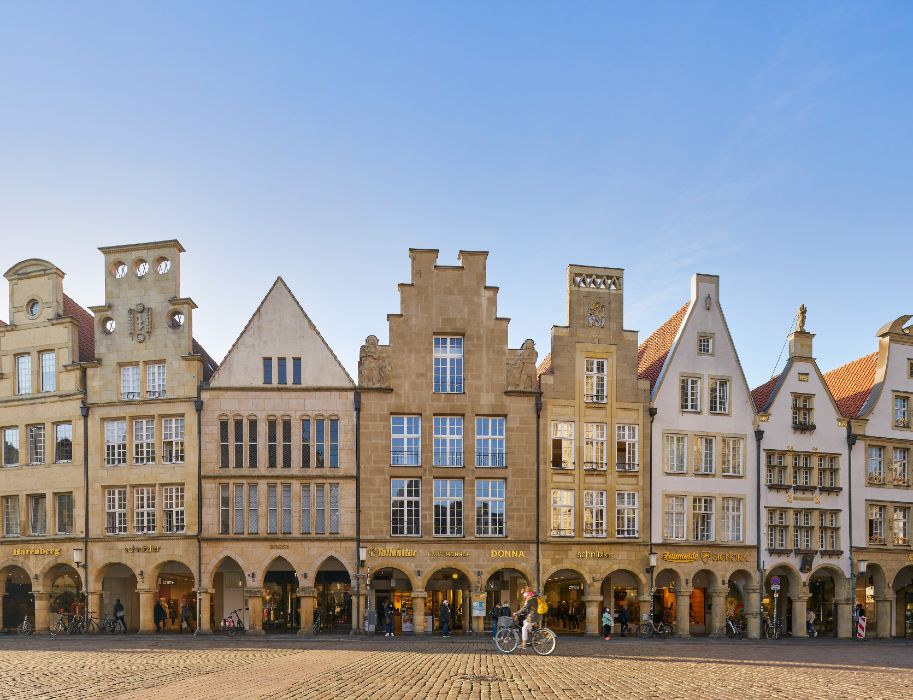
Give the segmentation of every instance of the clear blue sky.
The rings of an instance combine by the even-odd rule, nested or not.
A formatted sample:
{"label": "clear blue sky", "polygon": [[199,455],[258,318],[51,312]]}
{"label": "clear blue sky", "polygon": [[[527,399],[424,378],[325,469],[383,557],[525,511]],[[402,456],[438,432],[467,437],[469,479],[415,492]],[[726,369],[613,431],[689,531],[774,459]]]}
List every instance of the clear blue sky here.
{"label": "clear blue sky", "polygon": [[511,344],[532,336],[544,357],[551,325],[565,322],[564,268],[570,261],[626,268],[626,326],[647,335],[686,300],[692,272],[721,274],[721,299],[751,385],[768,379],[796,309],[804,301],[823,370],[874,350],[877,327],[913,308],[911,257],[913,246],[913,3],[500,3],[7,2],[0,5],[0,268],[29,257],[46,257],[66,271],[66,290],[85,306],[103,303],[103,268],[96,246],[177,237],[185,244],[183,293],[197,300],[193,333],[220,360],[276,276],[281,273],[352,374],[365,335],[387,336],[386,314],[400,310],[396,283],[409,280],[408,247],[440,247],[442,263],[454,263],[458,249],[490,249],[489,283],[501,287],[499,312],[511,318]]}

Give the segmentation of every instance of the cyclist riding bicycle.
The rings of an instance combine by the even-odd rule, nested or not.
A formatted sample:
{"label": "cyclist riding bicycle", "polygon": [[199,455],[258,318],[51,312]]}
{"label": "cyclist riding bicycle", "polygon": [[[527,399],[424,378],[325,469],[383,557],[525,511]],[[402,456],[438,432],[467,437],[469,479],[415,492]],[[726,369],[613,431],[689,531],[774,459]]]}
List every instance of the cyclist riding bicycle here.
{"label": "cyclist riding bicycle", "polygon": [[513,616],[518,622],[522,617],[522,640],[521,647],[526,649],[530,631],[536,626],[541,623],[542,616],[538,611],[538,595],[532,590],[528,590],[523,593],[524,604]]}

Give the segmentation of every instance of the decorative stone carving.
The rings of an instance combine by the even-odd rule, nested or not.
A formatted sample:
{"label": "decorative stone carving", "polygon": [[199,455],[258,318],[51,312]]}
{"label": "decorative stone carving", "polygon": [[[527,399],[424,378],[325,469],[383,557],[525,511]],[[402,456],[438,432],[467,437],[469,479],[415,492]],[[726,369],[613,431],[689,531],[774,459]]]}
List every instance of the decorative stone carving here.
{"label": "decorative stone carving", "polygon": [[589,326],[594,327],[603,328],[605,325],[605,305],[595,300],[588,309],[587,320]]}
{"label": "decorative stone carving", "polygon": [[507,361],[507,388],[514,390],[535,390],[537,352],[533,340],[528,339],[523,342],[519,351],[511,351]]}
{"label": "decorative stone carving", "polygon": [[798,311],[796,322],[796,332],[805,332],[806,319],[807,313],[807,309],[805,305],[801,304]]}
{"label": "decorative stone carving", "polygon": [[140,343],[144,342],[147,336],[151,331],[151,310],[142,303],[137,303],[135,307],[128,310],[128,331],[133,340]]}
{"label": "decorative stone carving", "polygon": [[361,347],[359,361],[359,385],[367,387],[390,387],[390,373],[389,348],[383,348],[379,346],[378,337],[371,335],[366,338],[365,344]]}

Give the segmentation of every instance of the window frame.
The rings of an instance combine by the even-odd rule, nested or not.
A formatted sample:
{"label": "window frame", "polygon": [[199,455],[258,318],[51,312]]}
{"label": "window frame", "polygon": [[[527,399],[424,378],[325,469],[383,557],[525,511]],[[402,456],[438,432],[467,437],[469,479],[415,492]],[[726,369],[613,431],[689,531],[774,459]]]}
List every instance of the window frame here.
{"label": "window frame", "polygon": [[464,520],[465,488],[463,479],[441,478],[434,478],[432,499],[433,513],[432,519],[433,523],[432,536],[439,538],[459,538],[464,536]]}
{"label": "window frame", "polygon": [[699,414],[702,409],[701,405],[702,377],[695,375],[682,375],[680,378],[680,391],[679,395],[681,412]]}
{"label": "window frame", "polygon": [[605,358],[585,358],[584,365],[584,401],[588,403],[594,403],[603,404],[607,403],[608,375],[608,360]]}
{"label": "window frame", "polygon": [[128,491],[126,486],[110,487],[105,489],[105,535],[128,535],[129,524],[128,521]]}
{"label": "window frame", "polygon": [[550,494],[550,529],[549,533],[551,537],[566,538],[575,536],[575,499],[576,493],[574,489],[558,488],[552,488]]}
{"label": "window frame", "polygon": [[[506,480],[501,478],[494,479],[475,479],[475,516],[476,524],[475,533],[476,537],[493,538],[506,537]],[[487,504],[487,510],[483,509]],[[497,520],[500,515],[500,522]]]}
{"label": "window frame", "polygon": [[731,407],[731,380],[726,377],[710,377],[708,384],[708,410],[711,415],[729,415]]}
{"label": "window frame", "polygon": [[[603,489],[585,489],[583,493],[583,538],[598,538],[603,539],[607,538],[607,491]],[[588,520],[591,526],[588,527]],[[601,521],[601,530],[599,526]]]}
{"label": "window frame", "polygon": [[[615,510],[616,520],[616,530],[615,537],[618,539],[635,539],[639,537],[639,495],[637,491],[631,491],[617,490],[615,494],[616,496],[616,506]],[[631,502],[623,503],[622,500]]]}
{"label": "window frame", "polygon": [[[47,350],[38,352],[39,380],[39,385],[40,393],[50,393],[57,390],[57,381],[56,351],[52,350]],[[46,364],[45,360],[50,356],[50,362]]]}
{"label": "window frame", "polygon": [[460,335],[437,335],[433,335],[433,393],[464,393],[464,367],[465,337]]}
{"label": "window frame", "polygon": [[[390,537],[422,537],[421,501],[422,491],[422,479],[414,477],[395,477],[390,479],[391,488],[390,493],[391,502],[390,519]],[[396,532],[397,519],[396,515],[397,509],[401,509],[401,532]],[[402,496],[396,493],[397,483],[402,483]]]}
{"label": "window frame", "polygon": [[22,353],[14,356],[14,361],[16,381],[16,396],[22,396],[32,395],[34,386],[32,355],[29,353]]}
{"label": "window frame", "polygon": [[584,471],[607,471],[608,449],[608,441],[607,422],[584,422]]}
{"label": "window frame", "polygon": [[464,438],[465,432],[464,417],[455,415],[434,415],[433,420],[433,453],[432,466],[437,467],[464,467]]}
{"label": "window frame", "polygon": [[476,467],[499,468],[506,467],[506,418],[502,416],[477,416],[475,423],[475,437]]}
{"label": "window frame", "polygon": [[687,537],[687,520],[686,515],[688,504],[687,496],[683,494],[664,494],[663,499],[663,541],[685,541]]}

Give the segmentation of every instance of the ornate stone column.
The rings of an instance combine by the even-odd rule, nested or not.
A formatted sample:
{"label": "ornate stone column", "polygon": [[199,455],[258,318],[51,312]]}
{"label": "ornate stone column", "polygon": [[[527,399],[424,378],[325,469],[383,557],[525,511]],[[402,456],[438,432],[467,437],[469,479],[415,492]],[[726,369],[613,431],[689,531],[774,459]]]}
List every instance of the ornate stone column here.
{"label": "ornate stone column", "polygon": [[35,611],[34,628],[36,633],[46,633],[50,628],[49,593],[38,591],[33,591],[34,605]]}
{"label": "ornate stone column", "polygon": [[853,613],[854,604],[852,599],[848,598],[836,600],[836,616],[837,634],[838,638],[851,638],[855,636]]}
{"label": "ornate stone column", "polygon": [[601,611],[600,606],[602,599],[602,595],[595,595],[589,594],[584,597],[585,609],[585,635],[600,635],[600,626]]}
{"label": "ornate stone column", "polygon": [[198,613],[199,619],[199,625],[198,634],[212,634],[211,615],[211,599],[212,595],[210,591],[201,589],[198,603],[199,607]]}
{"label": "ornate stone column", "polygon": [[316,589],[312,587],[299,587],[298,591],[299,601],[299,614],[301,626],[298,632],[299,635],[313,635],[314,611],[316,603]]}
{"label": "ornate stone column", "polygon": [[431,630],[426,629],[426,610],[425,610],[427,595],[425,590],[412,590],[412,599],[414,619],[414,633],[417,635],[428,634]]}
{"label": "ornate stone column", "polygon": [[711,602],[711,606],[708,632],[710,637],[721,637],[725,636],[724,624],[725,626],[726,598],[728,588],[715,588],[710,591]]}
{"label": "ornate stone column", "polygon": [[791,596],[792,624],[791,635],[796,638],[804,638],[808,636],[806,629],[807,602],[810,596],[806,593]]}
{"label": "ornate stone column", "polygon": [[759,639],[761,635],[760,587],[757,583],[750,583],[745,588],[746,596],[745,607],[745,611],[748,638],[753,639]]}
{"label": "ornate stone column", "polygon": [[872,630],[867,627],[867,637],[873,631],[878,638],[890,638],[891,634],[891,624],[893,617],[893,598],[889,596],[876,596],[876,624],[877,630]]}
{"label": "ornate stone column", "polygon": [[245,599],[245,606],[248,612],[248,634],[260,635],[264,634],[263,625],[263,602],[261,589],[245,589],[244,593]]}
{"label": "ornate stone column", "polygon": [[139,595],[139,625],[138,634],[149,634],[155,632],[154,615],[154,608],[156,601],[156,591],[146,589],[142,589],[137,591]]}
{"label": "ornate stone column", "polygon": [[683,589],[676,592],[676,615],[675,636],[683,638],[690,637],[690,597],[693,589]]}

